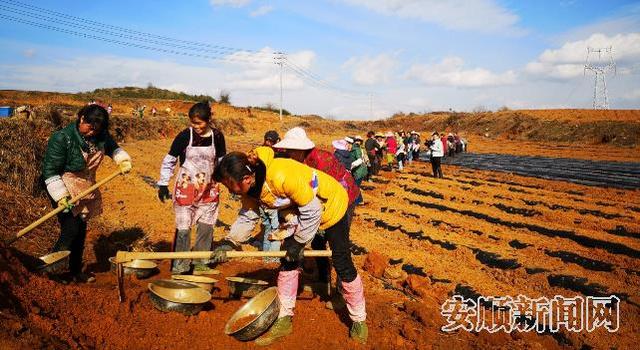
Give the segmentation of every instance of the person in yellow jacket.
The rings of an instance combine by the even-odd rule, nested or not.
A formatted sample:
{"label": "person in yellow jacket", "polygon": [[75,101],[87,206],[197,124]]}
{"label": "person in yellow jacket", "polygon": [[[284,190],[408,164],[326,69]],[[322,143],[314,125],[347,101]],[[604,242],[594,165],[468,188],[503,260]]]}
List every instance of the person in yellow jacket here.
{"label": "person in yellow jacket", "polygon": [[259,218],[257,211],[259,205],[280,210],[293,209],[297,212],[295,232],[284,240],[281,249],[286,251],[286,257],[282,259],[277,284],[280,305],[279,317],[268,332],[256,340],[257,345],[268,345],[292,332],[292,319],[301,267],[303,249],[320,229],[324,230],[332,252],[333,264],[341,281],[342,292],[352,321],[350,336],[359,342],[366,343],[367,335],[365,300],[362,281],[352,261],[350,252],[348,208],[348,195],[343,186],[331,176],[291,159],[281,158],[274,158],[273,149],[266,147],[259,147],[247,155],[241,152],[233,152],[228,154],[221,160],[214,173],[214,179],[227,187],[231,193],[241,195],[243,205],[223,244],[216,249],[214,261],[222,262],[226,260],[226,251],[233,249],[248,239]]}

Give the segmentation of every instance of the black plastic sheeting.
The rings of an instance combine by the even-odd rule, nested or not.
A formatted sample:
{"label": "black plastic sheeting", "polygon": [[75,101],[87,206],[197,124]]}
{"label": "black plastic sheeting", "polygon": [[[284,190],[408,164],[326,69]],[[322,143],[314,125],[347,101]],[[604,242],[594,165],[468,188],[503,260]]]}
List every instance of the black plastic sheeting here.
{"label": "black plastic sheeting", "polygon": [[630,162],[595,161],[565,158],[556,158],[521,156],[498,154],[461,153],[444,159],[443,163],[476,169],[509,172],[525,176],[531,176],[546,179],[568,181],[585,185],[604,187],[611,187],[631,189],[640,188],[640,163]]}

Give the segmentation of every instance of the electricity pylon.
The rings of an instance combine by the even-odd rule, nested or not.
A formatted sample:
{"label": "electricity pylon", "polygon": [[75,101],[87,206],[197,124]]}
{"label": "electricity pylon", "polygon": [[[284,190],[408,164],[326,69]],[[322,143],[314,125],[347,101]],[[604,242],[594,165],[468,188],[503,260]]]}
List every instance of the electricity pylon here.
{"label": "electricity pylon", "polygon": [[612,71],[615,75],[616,70],[616,66],[613,60],[612,51],[612,47],[604,48],[595,48],[587,47],[587,56],[584,68],[584,74],[588,70],[593,71],[595,74],[593,100],[593,109],[609,109],[609,106],[606,83],[606,74]]}

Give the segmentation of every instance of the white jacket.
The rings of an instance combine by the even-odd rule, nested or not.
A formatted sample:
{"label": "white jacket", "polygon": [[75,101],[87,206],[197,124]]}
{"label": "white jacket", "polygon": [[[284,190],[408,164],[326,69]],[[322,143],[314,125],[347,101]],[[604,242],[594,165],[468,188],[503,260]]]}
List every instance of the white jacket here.
{"label": "white jacket", "polygon": [[434,140],[430,147],[429,147],[432,152],[431,156],[434,157],[442,157],[444,156],[443,147],[442,141],[439,139],[435,139],[437,140]]}

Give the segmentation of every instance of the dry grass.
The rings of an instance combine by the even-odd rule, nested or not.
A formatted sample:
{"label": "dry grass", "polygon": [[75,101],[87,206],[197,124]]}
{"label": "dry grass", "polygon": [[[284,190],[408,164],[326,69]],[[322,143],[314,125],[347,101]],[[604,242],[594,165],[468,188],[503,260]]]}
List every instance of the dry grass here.
{"label": "dry grass", "polygon": [[46,147],[47,140],[53,129],[52,125],[47,121],[42,120],[34,121],[29,121],[18,119],[0,120],[0,182],[6,184],[16,192],[24,192],[33,194],[37,194],[40,188],[38,179],[41,173],[41,165]]}

